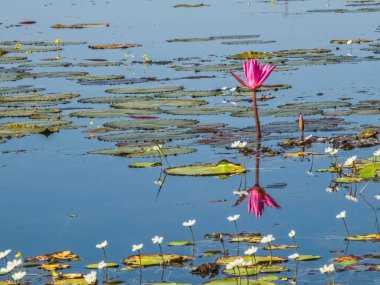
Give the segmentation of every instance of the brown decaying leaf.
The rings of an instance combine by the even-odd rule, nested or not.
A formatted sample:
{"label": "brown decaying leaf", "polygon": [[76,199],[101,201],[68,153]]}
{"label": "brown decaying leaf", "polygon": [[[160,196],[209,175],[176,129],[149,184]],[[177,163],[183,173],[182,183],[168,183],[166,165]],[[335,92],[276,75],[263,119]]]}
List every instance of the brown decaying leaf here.
{"label": "brown decaying leaf", "polygon": [[48,254],[39,255],[25,259],[25,262],[43,262],[41,261],[55,262],[65,260],[71,260],[77,258],[79,258],[79,256],[70,251],[66,250],[65,251],[61,251]]}

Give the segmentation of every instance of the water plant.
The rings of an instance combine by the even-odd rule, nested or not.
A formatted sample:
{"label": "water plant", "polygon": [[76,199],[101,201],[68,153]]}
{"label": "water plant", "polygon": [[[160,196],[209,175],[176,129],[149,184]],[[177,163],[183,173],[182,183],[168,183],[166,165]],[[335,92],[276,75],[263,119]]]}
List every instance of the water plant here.
{"label": "water plant", "polygon": [[231,73],[235,78],[239,82],[244,86],[248,87],[252,92],[252,97],[256,127],[256,131],[257,139],[260,140],[262,136],[257,105],[256,91],[264,82],[268,78],[271,73],[276,67],[275,65],[271,65],[265,64],[261,66],[258,60],[254,60],[250,59],[251,60],[244,60],[243,65],[244,73],[247,81],[242,80],[239,76],[232,72]]}
{"label": "water plant", "polygon": [[273,255],[272,248],[270,244],[271,242],[275,240],[276,239],[272,236],[274,235],[266,235],[268,236],[263,236],[260,242],[262,243],[266,243],[267,244],[269,249],[270,249],[270,263],[268,264],[272,264],[273,260]]}
{"label": "water plant", "polygon": [[347,224],[345,220],[346,216],[346,211],[342,211],[337,215],[336,216],[337,219],[341,219],[343,221],[347,234],[347,236],[350,236]]}

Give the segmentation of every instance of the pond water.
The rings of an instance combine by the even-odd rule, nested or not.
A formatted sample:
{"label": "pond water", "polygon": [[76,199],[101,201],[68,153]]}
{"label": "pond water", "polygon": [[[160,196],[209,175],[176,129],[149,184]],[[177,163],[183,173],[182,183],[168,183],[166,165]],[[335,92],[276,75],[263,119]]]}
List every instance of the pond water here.
{"label": "pond water", "polygon": [[[207,258],[204,251],[223,250],[219,241],[205,238],[206,234],[223,233],[225,246],[230,256],[241,255],[252,244],[228,242],[228,234],[236,235],[235,225],[226,218],[239,213],[236,223],[241,233],[271,234],[276,238],[273,245],[294,244],[288,233],[295,229],[299,254],[321,256],[311,261],[289,262],[278,264],[289,271],[269,274],[283,279],[256,283],[251,280],[268,276],[264,273],[251,277],[250,284],[289,284],[296,275],[298,284],[327,284],[327,279],[318,269],[326,264],[335,263],[334,279],[337,284],[380,284],[379,244],[375,242],[345,241],[347,234],[344,223],[335,216],[345,209],[349,235],[374,234],[378,232],[377,217],[379,185],[376,173],[358,183],[332,183],[338,175],[316,171],[329,168],[331,161],[324,151],[331,143],[317,142],[316,137],[328,138],[354,135],[369,129],[379,133],[380,86],[379,27],[380,1],[224,1],[205,1],[202,7],[173,7],[179,4],[201,4],[173,1],[17,1],[3,0],[0,12],[0,49],[9,52],[0,57],[0,154],[0,251],[10,248],[12,256],[20,251],[24,258],[68,249],[83,258],[71,263],[72,268],[58,272],[90,273],[84,266],[104,260],[102,252],[94,246],[107,239],[107,261],[119,263],[119,269],[108,269],[109,278],[131,284],[158,282],[197,284],[228,278],[223,265],[216,276],[203,278],[190,272],[201,264],[214,262],[223,252]],[[247,93],[224,91],[220,95],[195,98],[186,95],[176,98],[165,93],[172,102],[178,99],[205,100],[208,105],[188,107],[180,105],[173,107],[161,102],[159,92],[145,94],[110,94],[107,90],[117,88],[148,88],[180,86],[186,91],[210,91],[239,85],[229,72],[234,70],[241,75],[240,61],[226,57],[249,51],[269,53],[272,57],[258,60],[277,64],[277,69],[266,81],[267,85],[288,84],[291,88],[259,92],[258,96],[274,96],[269,100],[258,103],[264,135],[260,145],[271,150],[275,155],[264,152],[257,158],[254,151],[256,144],[251,98]],[[155,136],[165,129],[164,138],[176,132],[191,134],[187,139],[167,141],[164,147],[196,148],[194,153],[167,157],[162,168],[129,168],[130,163],[160,161],[160,157],[134,158],[88,153],[92,151],[114,148],[117,142],[106,137],[113,133],[150,132],[146,143],[129,139],[129,145],[148,148],[156,145]],[[131,96],[140,107],[128,107],[130,115],[197,120],[202,125],[208,124],[208,131],[201,132],[199,127],[168,127],[151,131],[138,129],[96,131],[107,123],[130,120],[138,121],[142,118],[100,116],[94,118],[85,114],[90,110],[110,110],[109,98],[96,105],[90,98]],[[144,243],[141,254],[159,254],[159,247],[150,240],[156,235],[163,236],[162,252],[191,256],[195,260],[176,266],[157,266],[121,271],[123,258],[133,255],[132,244]],[[216,162],[223,160],[246,165],[247,173],[243,175],[200,177],[164,175],[162,170],[169,167]],[[260,184],[281,208],[266,207],[260,218],[248,212],[249,197],[240,200],[234,191],[253,188],[258,178]],[[2,88],[19,86],[45,88],[37,94],[74,93],[80,97],[42,103],[36,100],[4,98],[26,92],[6,91]],[[12,129],[4,123],[35,120],[71,121],[70,128],[50,129],[42,134],[27,128]],[[340,164],[355,154],[360,161],[369,158],[379,149],[379,141],[374,137],[366,147],[340,148],[336,159]],[[312,143],[304,149],[279,147],[279,143],[298,136],[298,112],[305,113],[305,136],[313,135]],[[85,72],[92,76],[120,75],[127,79],[143,79],[141,83],[129,84],[116,80],[92,81],[69,74],[59,77],[53,72]],[[25,280],[37,285],[52,282],[50,274],[33,267],[27,269]],[[191,240],[191,233],[182,223],[194,218],[195,246],[168,246],[166,242]],[[52,24],[109,23],[104,25],[79,29],[53,29]],[[124,49],[89,49],[89,45],[115,44],[136,43],[143,46]],[[235,140],[248,141],[249,150],[245,154],[229,147]],[[348,265],[338,264],[336,257],[355,255],[359,259]],[[316,106],[289,105],[290,112],[280,113],[278,105],[317,102]],[[287,158],[285,154],[299,151],[315,152],[319,155]],[[209,106],[218,107],[211,115],[200,115],[193,110]],[[288,258],[296,249],[273,250],[273,255]],[[233,277],[215,284],[247,283]],[[40,116],[28,118],[25,113],[35,108]],[[259,247],[258,256],[271,254],[259,244],[253,244]],[[36,52],[36,48],[59,48],[63,50]],[[113,63],[106,66],[94,66],[100,59]],[[20,110],[15,117],[6,115],[7,110]],[[50,42],[48,46],[28,43],[28,41]],[[102,271],[98,271],[99,283],[106,279]],[[64,62],[71,66],[45,66]],[[148,107],[155,99],[160,108]],[[61,113],[53,113],[45,110],[58,108]],[[342,44],[333,44],[330,40],[344,40]],[[17,24],[24,21],[35,21],[35,24]],[[357,44],[354,39],[371,40]],[[69,115],[75,112],[85,112],[80,116]],[[219,37],[206,40],[193,38]],[[0,268],[5,266],[4,260],[0,260]],[[326,191],[333,184],[334,192]],[[331,101],[335,108],[326,106]],[[16,41],[7,45],[4,41]]]}

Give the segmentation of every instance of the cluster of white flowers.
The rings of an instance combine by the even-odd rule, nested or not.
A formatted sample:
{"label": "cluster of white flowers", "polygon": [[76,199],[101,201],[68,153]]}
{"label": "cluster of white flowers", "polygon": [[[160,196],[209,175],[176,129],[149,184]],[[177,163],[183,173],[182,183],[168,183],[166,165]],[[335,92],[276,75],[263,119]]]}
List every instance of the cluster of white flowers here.
{"label": "cluster of white flowers", "polygon": [[195,218],[194,220],[188,220],[187,222],[183,222],[183,224],[182,225],[186,227],[192,227],[196,222]]}
{"label": "cluster of white flowers", "polygon": [[231,148],[242,148],[246,147],[247,143],[246,141],[240,142],[242,141],[236,141],[231,144]]}
{"label": "cluster of white flowers", "polygon": [[331,156],[335,156],[338,152],[338,149],[330,148],[332,147],[328,147],[324,149],[324,152]]}
{"label": "cluster of white flowers", "polygon": [[347,218],[346,217],[346,211],[344,211],[340,212],[337,216],[336,214],[336,218],[341,219]]}
{"label": "cluster of white flowers", "polygon": [[374,195],[375,199],[380,200],[380,195],[375,195],[375,197]]}
{"label": "cluster of white flowers", "polygon": [[358,202],[357,196],[356,198],[355,196],[348,194],[346,194],[345,197],[346,199],[354,202]]}
{"label": "cluster of white flowers", "polygon": [[258,247],[253,246],[249,248],[245,251],[244,252],[245,255],[249,255],[251,256],[255,254],[257,252],[258,248]]}
{"label": "cluster of white flowers", "polygon": [[272,236],[274,235],[266,235],[268,236],[263,236],[261,240],[261,243],[269,243],[275,240],[276,239]]}
{"label": "cluster of white flowers", "polygon": [[22,259],[15,259],[12,261],[8,261],[5,268],[0,268],[0,274],[6,274],[14,270],[14,269],[22,264]]}
{"label": "cluster of white flowers", "polygon": [[91,271],[90,273],[83,276],[85,281],[86,281],[86,283],[90,284],[94,284],[96,282],[97,278],[97,272],[95,271]]}
{"label": "cluster of white flowers", "polygon": [[352,164],[356,161],[357,157],[358,156],[351,156],[353,157],[349,157],[344,163],[343,166],[348,166],[346,167],[352,166]]}
{"label": "cluster of white flowers", "polygon": [[238,220],[240,216],[239,214],[236,215],[227,217],[227,220],[231,222],[234,222]]}
{"label": "cluster of white flowers", "polygon": [[330,272],[334,272],[335,270],[334,264],[329,264],[331,265],[324,265],[323,267],[319,268],[319,270],[322,274],[326,274]]}

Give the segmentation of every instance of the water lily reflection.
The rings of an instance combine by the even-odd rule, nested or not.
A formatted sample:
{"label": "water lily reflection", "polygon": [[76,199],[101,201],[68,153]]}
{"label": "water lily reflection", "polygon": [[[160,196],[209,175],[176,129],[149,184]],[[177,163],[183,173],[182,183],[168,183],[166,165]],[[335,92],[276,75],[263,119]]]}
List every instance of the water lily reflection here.
{"label": "water lily reflection", "polygon": [[256,215],[257,217],[261,217],[264,211],[264,205],[266,205],[273,208],[281,208],[279,204],[268,194],[266,193],[265,189],[256,184],[254,187],[250,188],[249,193],[248,212],[253,215]]}

